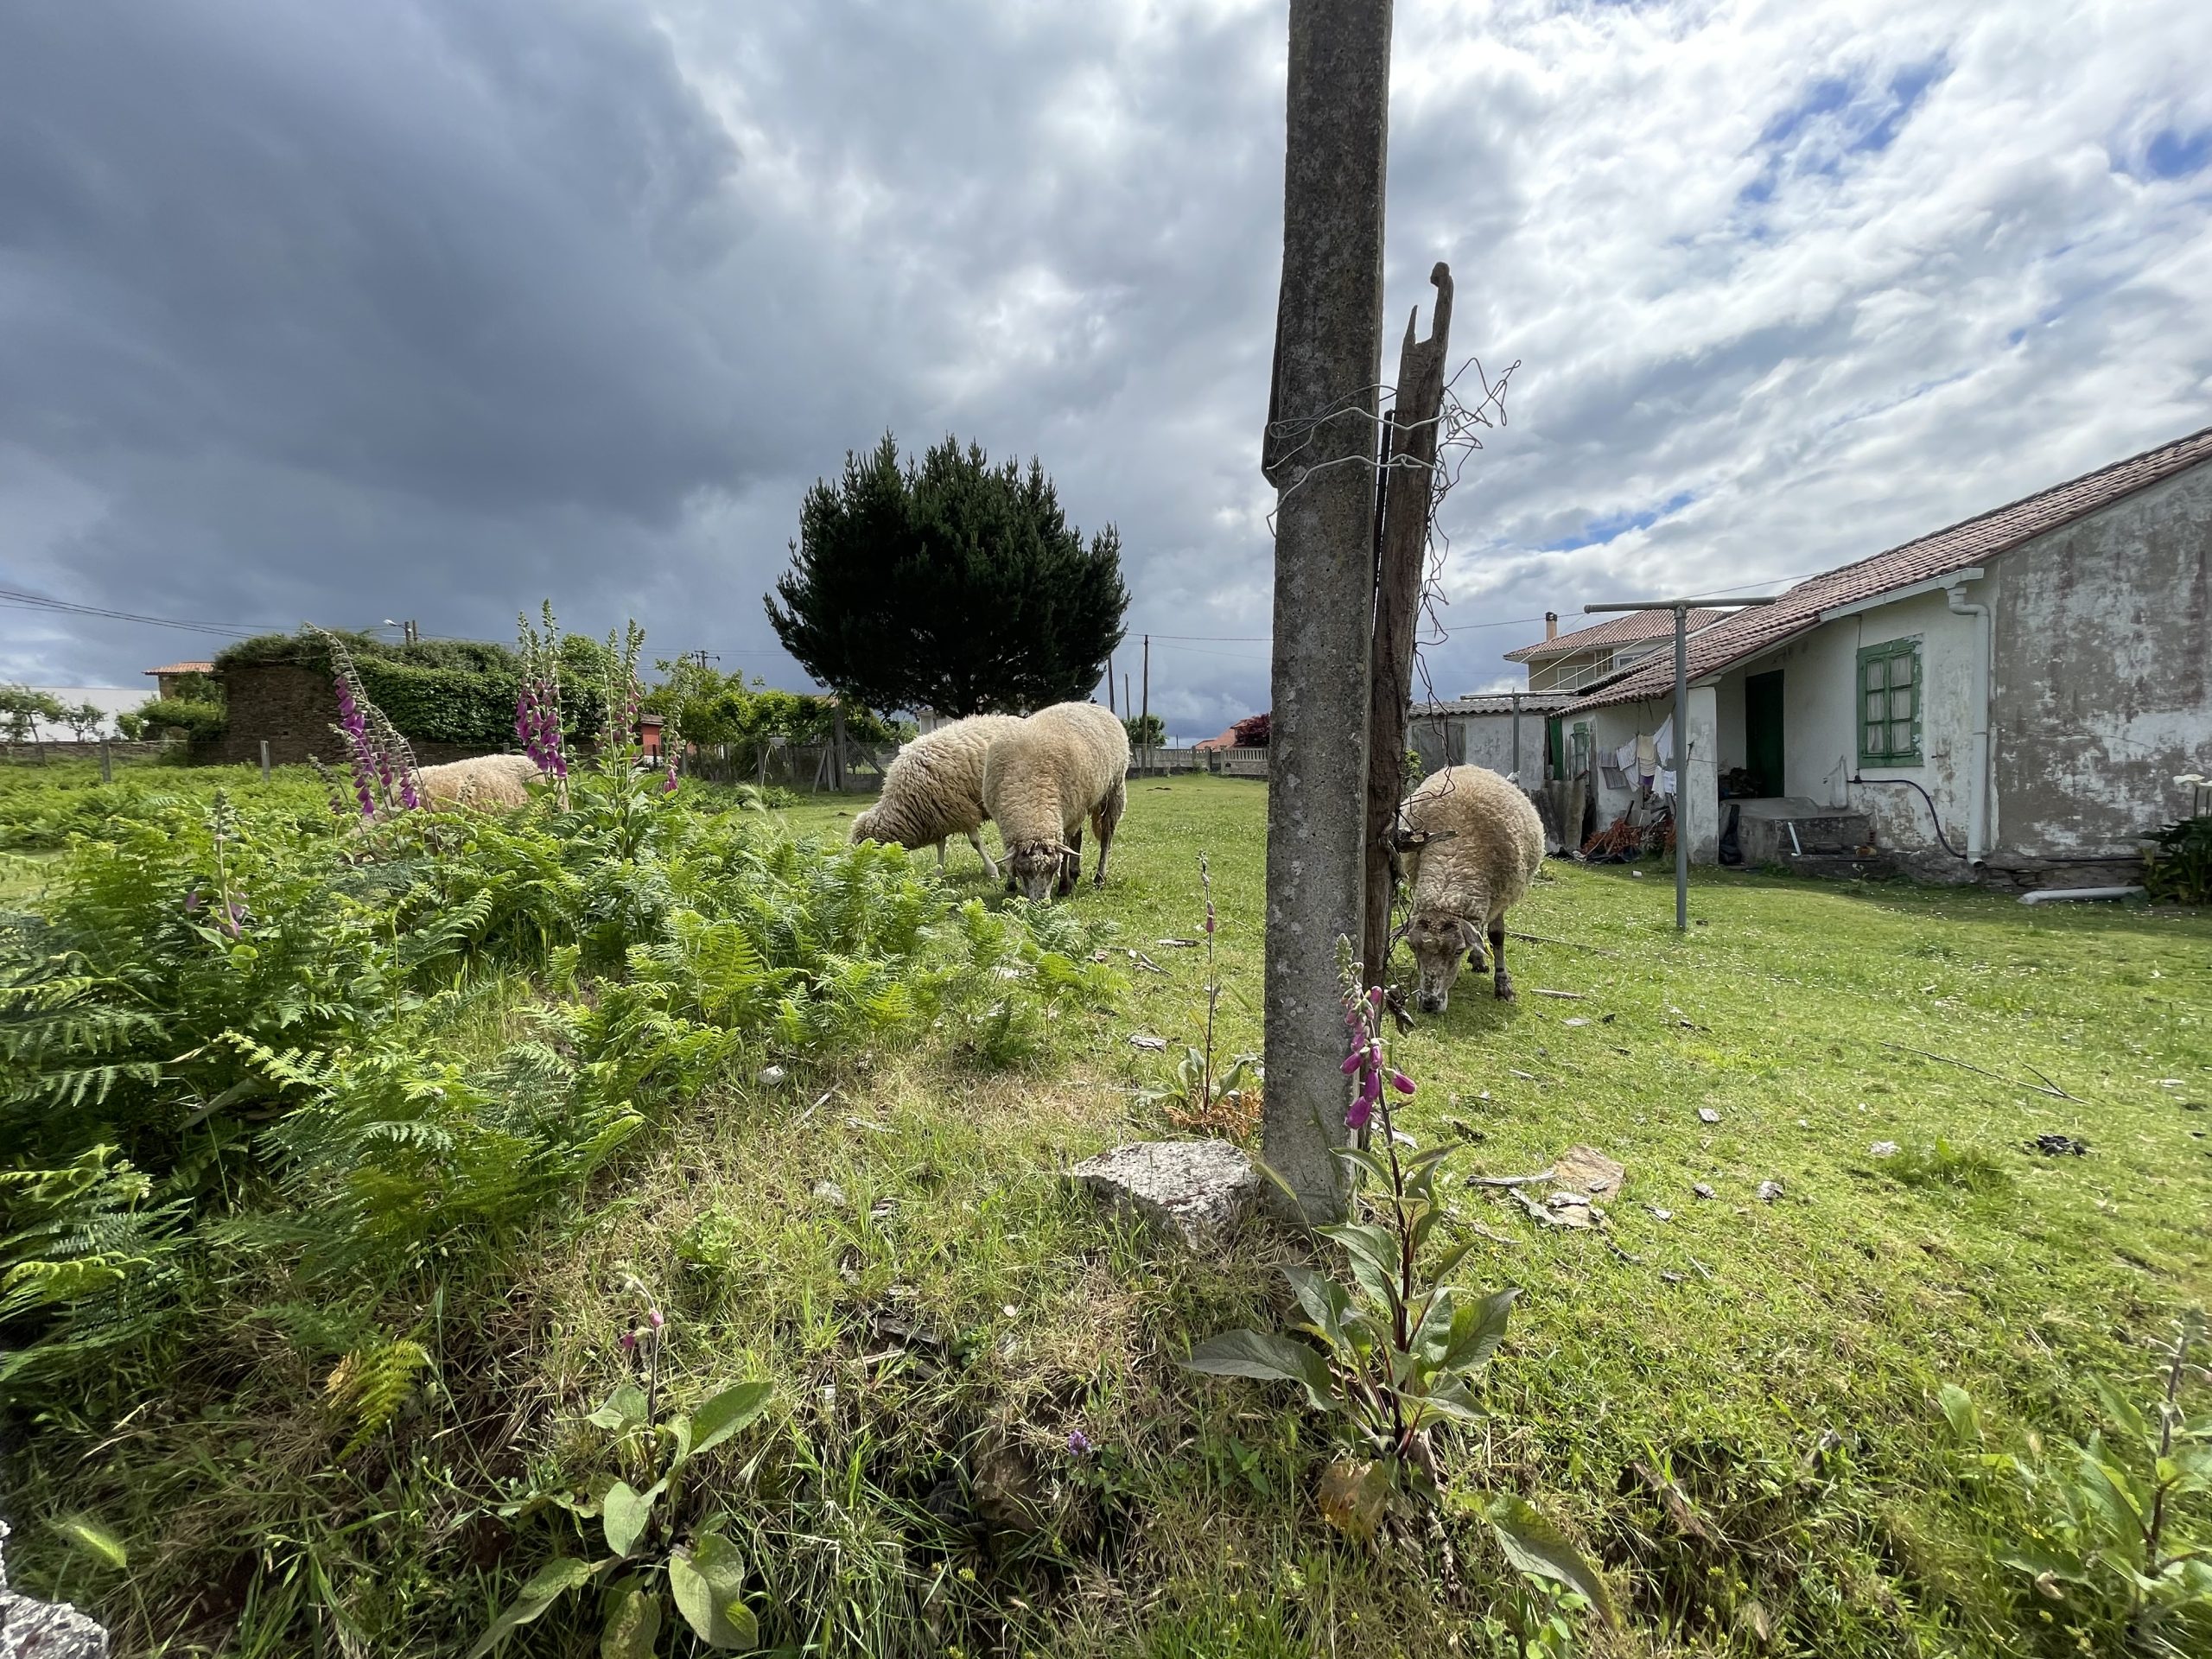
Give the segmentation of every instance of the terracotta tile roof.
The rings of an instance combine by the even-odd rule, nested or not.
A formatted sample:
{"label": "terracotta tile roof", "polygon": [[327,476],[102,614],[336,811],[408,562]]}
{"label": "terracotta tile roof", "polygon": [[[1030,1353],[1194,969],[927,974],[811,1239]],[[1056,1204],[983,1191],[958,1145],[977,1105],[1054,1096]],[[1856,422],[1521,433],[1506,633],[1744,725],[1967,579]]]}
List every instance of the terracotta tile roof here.
{"label": "terracotta tile roof", "polygon": [[[1453,699],[1413,704],[1412,712],[1417,717],[1465,715],[1510,715],[1516,706],[1515,693],[1470,694]],[[1540,715],[1562,710],[1577,700],[1573,692],[1524,692],[1518,694],[1517,707],[1524,715]]]}
{"label": "terracotta tile roof", "polygon": [[[1629,613],[1609,618],[1605,621],[1503,653],[1506,660],[1528,663],[1569,654],[1672,637],[1673,620],[1671,612],[1662,613]],[[1700,609],[1689,612],[1688,626],[1694,631],[1721,620],[1728,612]]]}
{"label": "terracotta tile roof", "polygon": [[213,661],[192,661],[171,664],[143,671],[145,676],[180,676],[187,674],[211,674],[214,667]]}
{"label": "terracotta tile roof", "polygon": [[[1819,625],[1827,613],[1971,566],[2113,504],[2129,494],[2212,459],[2212,427],[1844,567],[1812,577],[1785,592],[1777,605],[1738,612],[1689,642],[1689,678],[1707,677]],[[1576,703],[1576,710],[1669,695],[1674,681],[1673,652],[1667,652]]]}

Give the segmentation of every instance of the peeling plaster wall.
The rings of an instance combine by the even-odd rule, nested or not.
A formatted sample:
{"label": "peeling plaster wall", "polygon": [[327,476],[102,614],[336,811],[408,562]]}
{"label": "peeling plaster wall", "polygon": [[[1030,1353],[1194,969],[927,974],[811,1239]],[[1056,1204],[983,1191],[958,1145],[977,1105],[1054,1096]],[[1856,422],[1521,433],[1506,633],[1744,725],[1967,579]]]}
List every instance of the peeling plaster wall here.
{"label": "peeling plaster wall", "polygon": [[2212,465],[2202,465],[2004,555],[1991,571],[1995,626],[1992,737],[1996,789],[1993,849],[2026,859],[2133,855],[2141,834],[2188,809],[2172,775],[2212,766]]}
{"label": "peeling plaster wall", "polygon": [[[1751,672],[1783,668],[1786,792],[1828,805],[1847,806],[1868,817],[1877,845],[1911,851],[1941,850],[1928,804],[1917,791],[1895,784],[1852,785],[1853,775],[1916,784],[1930,796],[1952,846],[1965,848],[1970,801],[1975,634],[1973,619],[1952,614],[1941,591],[1917,594],[1827,623],[1785,651],[1749,666]],[[1907,638],[1920,642],[1922,735],[1920,765],[1859,767],[1858,652],[1860,648]]]}

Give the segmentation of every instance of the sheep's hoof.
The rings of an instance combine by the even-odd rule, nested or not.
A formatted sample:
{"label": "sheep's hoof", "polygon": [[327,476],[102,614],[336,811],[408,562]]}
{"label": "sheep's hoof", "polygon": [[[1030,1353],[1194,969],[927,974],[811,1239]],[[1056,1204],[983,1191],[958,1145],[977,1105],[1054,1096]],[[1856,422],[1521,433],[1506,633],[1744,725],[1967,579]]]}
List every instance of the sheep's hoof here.
{"label": "sheep's hoof", "polygon": [[1494,979],[1494,993],[1497,999],[1502,1001],[1511,1001],[1517,1000],[1510,976],[1501,973]]}

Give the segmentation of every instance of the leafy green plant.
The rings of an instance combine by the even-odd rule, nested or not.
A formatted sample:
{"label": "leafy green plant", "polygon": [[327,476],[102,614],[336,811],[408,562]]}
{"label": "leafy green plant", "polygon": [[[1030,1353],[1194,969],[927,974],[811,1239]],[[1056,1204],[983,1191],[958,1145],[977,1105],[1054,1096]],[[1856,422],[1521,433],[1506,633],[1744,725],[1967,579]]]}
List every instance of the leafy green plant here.
{"label": "leafy green plant", "polygon": [[[1344,1071],[1358,1083],[1346,1122],[1356,1132],[1380,1126],[1379,1145],[1340,1147],[1359,1203],[1360,1217],[1318,1230],[1342,1249],[1350,1282],[1304,1266],[1284,1269],[1302,1316],[1288,1335],[1243,1329],[1195,1344],[1184,1365],[1199,1373],[1293,1382],[1331,1425],[1341,1452],[1323,1474],[1318,1499],[1328,1523],[1353,1537],[1374,1536],[1409,1508],[1431,1516],[1444,1494],[1433,1437],[1437,1429],[1485,1421],[1472,1386],[1503,1344],[1516,1289],[1475,1296],[1447,1281],[1473,1249],[1474,1238],[1438,1247],[1437,1230],[1448,1211],[1436,1188],[1446,1148],[1402,1151],[1390,1097],[1414,1093],[1414,1084],[1389,1062],[1384,1039],[1384,992],[1358,988],[1346,972],[1352,1046]],[[1479,1516],[1506,1559],[1522,1574],[1559,1583],[1582,1596],[1610,1623],[1613,1607],[1601,1576],[1525,1498],[1508,1492],[1458,1506]]]}
{"label": "leafy green plant", "polygon": [[567,1595],[598,1583],[603,1587],[601,1653],[607,1659],[646,1659],[654,1650],[670,1601],[701,1642],[717,1650],[747,1650],[759,1645],[757,1621],[744,1600],[744,1557],[724,1530],[728,1516],[689,1482],[693,1463],[759,1418],[772,1397],[772,1384],[751,1381],[720,1389],[691,1413],[663,1415],[660,1407],[661,1355],[667,1327],[662,1310],[650,1303],[642,1330],[635,1319],[622,1338],[623,1350],[646,1367],[646,1382],[626,1381],[585,1421],[607,1434],[608,1464],[584,1482],[530,1494],[502,1510],[512,1516],[550,1502],[585,1523],[596,1520],[607,1554],[593,1561],[562,1554],[543,1565],[469,1651],[468,1659],[482,1659],[520,1626],[536,1620]]}
{"label": "leafy green plant", "polygon": [[1210,865],[1203,850],[1198,858],[1204,903],[1203,930],[1205,966],[1203,1046],[1187,1045],[1171,1071],[1166,1086],[1139,1089],[1140,1103],[1161,1106],[1175,1127],[1248,1141],[1258,1127],[1261,1103],[1256,1085],[1261,1061],[1256,1054],[1241,1054],[1224,1067],[1216,1061],[1216,1033],[1222,989],[1216,963],[1215,944],[1218,919],[1212,897]]}
{"label": "leafy green plant", "polygon": [[2163,827],[2151,836],[2146,857],[2145,882],[2146,895],[2156,901],[2194,905],[2212,904],[2212,813],[2185,818]]}
{"label": "leafy green plant", "polygon": [[2047,1453],[2039,1436],[2029,1435],[2024,1453],[1992,1448],[1979,1411],[1965,1389],[1946,1383],[1939,1402],[1955,1440],[1971,1453],[1974,1477],[1993,1474],[2012,1484],[2018,1536],[1999,1559],[2050,1605],[2063,1609],[2083,1642],[2123,1641],[2132,1650],[2161,1656],[2202,1654],[2212,1641],[2212,1416],[2188,1410],[2185,1387],[2212,1376],[2190,1357],[2205,1335],[2202,1317],[2191,1313],[2178,1322],[2171,1342],[2159,1344],[2161,1386],[2147,1412],[2100,1376],[2088,1381],[2105,1421],[2084,1440]]}

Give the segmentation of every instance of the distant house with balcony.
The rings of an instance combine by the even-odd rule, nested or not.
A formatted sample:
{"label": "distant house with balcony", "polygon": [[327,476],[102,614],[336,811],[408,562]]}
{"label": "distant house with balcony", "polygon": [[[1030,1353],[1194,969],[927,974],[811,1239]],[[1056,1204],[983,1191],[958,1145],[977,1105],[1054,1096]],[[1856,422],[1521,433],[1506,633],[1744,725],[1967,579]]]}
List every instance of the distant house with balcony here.
{"label": "distant house with balcony", "polygon": [[[1530,693],[1580,693],[1598,686],[1658,652],[1671,653],[1675,622],[1671,612],[1622,613],[1597,625],[1563,634],[1558,632],[1558,613],[1547,613],[1545,640],[1504,653],[1507,660],[1526,664]],[[1721,621],[1729,613],[1719,610],[1694,610],[1688,614],[1688,627],[1694,634]]]}
{"label": "distant house with balcony", "polygon": [[167,699],[179,695],[181,683],[188,678],[212,675],[215,667],[212,661],[181,661],[143,671],[145,676],[156,678],[157,697]]}

